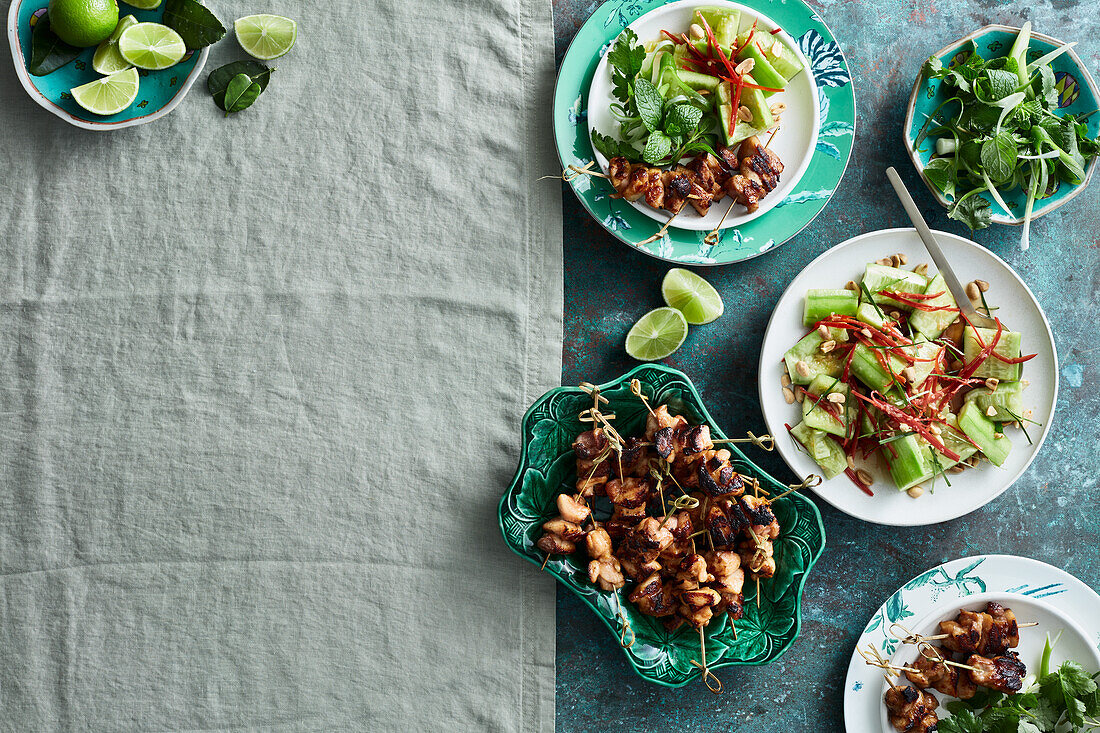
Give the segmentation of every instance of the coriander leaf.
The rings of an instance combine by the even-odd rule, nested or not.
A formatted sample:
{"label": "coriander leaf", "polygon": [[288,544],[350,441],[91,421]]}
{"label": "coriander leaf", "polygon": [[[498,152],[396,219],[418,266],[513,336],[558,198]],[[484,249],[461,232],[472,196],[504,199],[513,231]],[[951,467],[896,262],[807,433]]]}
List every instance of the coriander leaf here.
{"label": "coriander leaf", "polygon": [[275,70],[256,60],[244,60],[226,64],[211,72],[208,78],[208,90],[215,102],[221,109],[225,110],[225,96],[226,90],[231,80],[240,74],[245,74],[254,82],[259,84],[261,93],[267,88],[271,73]]}
{"label": "coriander leaf", "polygon": [[926,62],[924,66],[924,73],[931,78],[942,78],[944,66],[941,60],[935,56],[931,56]]}
{"label": "coriander leaf", "polygon": [[962,222],[972,230],[987,228],[991,223],[991,203],[978,194],[972,192],[956,200],[948,212],[949,218]]}
{"label": "coriander leaf", "polygon": [[82,49],[71,46],[60,39],[50,28],[49,15],[45,14],[39,18],[33,30],[31,40],[31,53],[27,68],[28,72],[35,76],[42,76],[51,73],[72,61],[81,53]]}
{"label": "coriander leaf", "polygon": [[624,157],[634,162],[640,162],[642,159],[641,155],[633,146],[615,139],[609,136],[602,135],[598,132],[593,130],[591,135],[594,148],[602,154],[608,159],[619,157]]}
{"label": "coriander leaf", "polygon": [[951,717],[939,722],[937,730],[941,733],[983,733],[984,727],[982,721],[971,711],[967,709],[963,709],[952,715]]}
{"label": "coriander leaf", "polygon": [[634,89],[634,101],[640,117],[648,130],[652,133],[660,130],[664,103],[663,97],[658,89],[648,80],[642,78],[635,80]]}
{"label": "coriander leaf", "polygon": [[617,39],[614,45],[607,55],[608,62],[615,69],[622,73],[626,79],[631,80],[640,72],[646,56],[645,49],[637,43],[638,38],[634,31],[627,27]]}
{"label": "coriander leaf", "polygon": [[956,183],[958,175],[957,163],[951,158],[933,158],[924,168],[924,176],[929,182],[946,196],[955,197]]}
{"label": "coriander leaf", "polygon": [[1025,719],[1021,718],[1018,722],[1017,727],[1014,733],[1042,733],[1042,730],[1035,724]]}
{"label": "coriander leaf", "polygon": [[225,35],[226,29],[210,10],[195,0],[166,0],[162,22],[177,31],[184,41],[188,49],[196,50],[217,42]]}
{"label": "coriander leaf", "polygon": [[1016,73],[1005,70],[988,69],[984,72],[988,84],[990,93],[994,101],[1002,99],[1013,93],[1019,84],[1019,79]]}
{"label": "coriander leaf", "polygon": [[1061,666],[1058,673],[1062,683],[1063,690],[1075,697],[1081,697],[1097,690],[1097,684],[1085,671],[1079,663],[1068,659]]}
{"label": "coriander leaf", "polygon": [[1011,178],[1015,169],[1018,157],[1017,145],[1009,134],[1002,132],[982,144],[980,157],[983,166],[991,179],[998,183],[1006,182]]}
{"label": "coriander leaf", "polygon": [[989,708],[982,715],[983,730],[993,733],[1017,733],[1021,716],[1020,711],[1013,708]]}
{"label": "coriander leaf", "polygon": [[234,77],[229,83],[226,90],[224,99],[226,115],[244,110],[252,104],[260,93],[260,85],[252,80],[247,74],[242,73]]}
{"label": "coriander leaf", "polygon": [[670,138],[660,131],[655,131],[650,134],[642,154],[642,159],[647,163],[654,165],[658,164],[668,157],[672,146]]}

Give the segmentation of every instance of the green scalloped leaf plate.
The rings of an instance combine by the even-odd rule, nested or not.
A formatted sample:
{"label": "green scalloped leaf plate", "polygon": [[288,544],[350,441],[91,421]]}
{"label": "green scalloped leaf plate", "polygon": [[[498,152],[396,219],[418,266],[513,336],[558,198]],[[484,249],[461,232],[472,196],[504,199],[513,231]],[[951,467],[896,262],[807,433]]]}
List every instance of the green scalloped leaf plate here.
{"label": "green scalloped leaf plate", "polygon": [[[763,0],[747,0],[737,3],[770,18],[795,40],[804,56],[809,60],[818,94],[819,131],[807,169],[783,200],[766,214],[737,226],[722,228],[714,245],[703,241],[709,232],[671,227],[660,240],[646,242],[662,224],[623,200],[609,197],[615,191],[606,180],[580,175],[568,183],[586,209],[612,235],[634,248],[665,261],[693,265],[716,265],[733,263],[761,255],[787,241],[810,223],[828,202],[843,176],[852,149],[856,118],[855,100],[848,65],[839,45],[816,11],[799,0],[774,3]],[[595,72],[608,46],[626,27],[645,14],[674,0],[609,0],[598,7],[575,35],[562,62],[555,87],[553,116],[556,147],[562,167],[586,165],[594,160],[588,129],[588,95]],[[699,6],[722,4],[722,0],[700,0]]]}
{"label": "green scalloped leaf plate", "polygon": [[[711,670],[730,666],[767,664],[782,655],[797,638],[800,628],[801,595],[809,573],[825,546],[825,533],[820,514],[812,502],[798,494],[791,494],[773,505],[783,531],[775,543],[776,577],[761,582],[759,608],[754,584],[746,584],[745,617],[737,622],[736,637],[724,615],[710,624],[706,631],[707,659]],[[577,477],[571,442],[588,427],[577,419],[580,412],[590,406],[591,397],[578,388],[561,387],[550,391],[533,404],[524,417],[520,463],[512,483],[500,501],[498,512],[501,533],[511,550],[536,566],[543,566],[544,556],[535,546],[543,523],[556,514],[555,500],[558,493],[571,491]],[[638,612],[622,593],[604,592],[588,580],[585,562],[573,557],[553,556],[544,569],[587,604],[598,615],[617,641],[622,633],[619,608],[635,634],[635,643],[622,651],[641,678],[667,687],[681,687],[701,676],[691,660],[700,660],[699,635],[686,626],[669,633],[658,620]],[[601,394],[610,401],[605,410],[616,415],[615,426],[626,435],[643,433],[647,408],[630,392],[630,380],[638,379],[651,404],[667,404],[697,424],[706,423],[718,437],[726,437],[708,413],[695,387],[682,372],[660,365],[642,365],[618,379],[600,386]],[[774,494],[787,488],[754,464],[731,443],[732,463],[741,474],[759,479],[761,485]]]}

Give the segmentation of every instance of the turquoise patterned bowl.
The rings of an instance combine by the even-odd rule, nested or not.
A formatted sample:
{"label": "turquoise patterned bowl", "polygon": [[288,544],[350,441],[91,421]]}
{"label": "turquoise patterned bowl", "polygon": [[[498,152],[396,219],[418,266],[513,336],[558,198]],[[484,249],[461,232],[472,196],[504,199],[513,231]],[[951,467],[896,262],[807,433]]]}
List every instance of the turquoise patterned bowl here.
{"label": "turquoise patterned bowl", "polygon": [[[759,600],[753,583],[746,583],[745,616],[731,628],[724,614],[706,627],[706,656],[710,670],[736,665],[763,665],[782,655],[796,639],[800,629],[801,594],[809,573],[825,546],[825,532],[819,512],[812,502],[796,493],[776,501],[773,508],[783,530],[775,543],[777,574],[761,583]],[[591,397],[580,389],[563,387],[549,391],[530,408],[523,419],[521,461],[512,483],[500,501],[498,513],[502,535],[511,550],[537,567],[544,564],[544,555],[534,544],[541,535],[541,524],[556,515],[555,498],[562,491],[572,492],[576,477],[572,440],[591,426],[580,422],[577,414],[591,406]],[[686,626],[669,633],[658,620],[638,612],[622,593],[605,592],[589,581],[583,553],[573,556],[552,556],[544,569],[587,604],[599,616],[621,647],[624,617],[634,635],[634,643],[623,649],[629,663],[642,678],[665,686],[680,687],[700,677],[700,670],[691,663],[700,660],[699,635]],[[696,389],[683,373],[661,365],[642,365],[618,379],[600,386],[601,394],[610,401],[605,410],[616,415],[614,424],[625,436],[643,433],[647,410],[630,389],[630,380],[638,379],[651,404],[667,404],[696,424],[708,424],[713,435],[725,437],[705,408]],[[730,444],[734,467],[745,476],[755,477],[773,495],[787,489]]]}
{"label": "turquoise patterned bowl", "polygon": [[[34,26],[45,13],[48,0],[12,0],[8,15],[7,32],[16,73],[29,96],[42,107],[69,123],[89,130],[112,130],[151,122],[167,114],[178,105],[199,77],[209,52],[208,47],[196,52],[189,51],[180,63],[168,69],[151,72],[140,70],[139,95],[130,107],[116,115],[98,116],[83,109],[71,98],[70,89],[101,77],[92,67],[91,61],[95,47],[85,49],[75,60],[45,76],[33,76],[26,70],[31,48],[31,36]],[[144,11],[120,3],[120,16],[132,13],[139,22],[149,21],[161,22],[164,4],[157,9]]]}
{"label": "turquoise patterned bowl", "polygon": [[[788,33],[810,65],[818,97],[818,131],[805,172],[768,214],[722,230],[713,244],[706,241],[707,231],[678,228],[675,224],[659,240],[648,241],[663,224],[625,201],[610,197],[615,191],[607,181],[580,174],[568,183],[586,210],[614,237],[634,248],[662,260],[691,265],[716,265],[733,263],[761,255],[786,242],[809,224],[827,203],[843,176],[853,145],[856,116],[855,98],[847,63],[840,47],[816,10],[800,0],[777,3],[766,0],[739,0],[738,4],[772,20]],[[647,13],[678,0],[608,0],[596,8],[574,37],[562,61],[554,91],[553,120],[556,147],[562,167],[587,165],[595,160],[589,136],[588,97],[596,71],[610,43],[628,26]],[[699,6],[716,4],[700,0]]]}
{"label": "turquoise patterned bowl", "polygon": [[[950,207],[951,201],[924,177],[923,170],[931,159],[934,146],[928,138],[917,147],[916,140],[928,118],[947,98],[942,89],[942,80],[930,80],[925,76],[923,62],[911,95],[904,125],[904,143],[914,165],[936,200],[945,207]],[[1052,62],[1059,93],[1059,106],[1064,114],[1085,114],[1100,108],[1100,91],[1080,57],[1071,49]],[[947,65],[961,62],[972,45],[984,59],[996,58],[1007,54],[1020,29],[1003,25],[988,25],[933,53]],[[1033,219],[1043,216],[1069,201],[1087,187],[1097,165],[1095,157],[1087,167],[1084,181],[1077,185],[1057,181],[1048,196],[1036,202],[1032,215]],[[997,224],[1022,225],[1027,196],[1018,188],[1009,192],[1001,192],[1009,211],[1003,208],[987,194],[980,194],[992,205],[992,220]],[[1062,46],[1065,42],[1033,31],[1028,56],[1030,62]],[[1090,136],[1100,134],[1100,115],[1093,114],[1087,123]]]}

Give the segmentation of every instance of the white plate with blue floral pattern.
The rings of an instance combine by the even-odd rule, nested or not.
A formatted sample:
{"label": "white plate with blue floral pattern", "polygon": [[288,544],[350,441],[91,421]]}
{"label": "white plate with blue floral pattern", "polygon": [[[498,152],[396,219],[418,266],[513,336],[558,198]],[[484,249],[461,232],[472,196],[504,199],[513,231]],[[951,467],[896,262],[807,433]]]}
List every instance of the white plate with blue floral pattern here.
{"label": "white plate with blue floral pattern", "polygon": [[[1033,559],[1007,555],[983,555],[955,560],[935,567],[910,580],[889,598],[870,620],[857,642],[857,648],[865,650],[870,646],[895,663],[903,662],[894,624],[900,624],[914,631],[928,625],[925,621],[949,615],[952,610],[992,598],[1001,598],[1011,607],[1014,601],[1022,614],[1035,616],[1041,627],[1021,630],[1021,657],[1033,672],[1035,640],[1042,647],[1047,631],[1053,636],[1063,629],[1071,631],[1056,648],[1056,661],[1074,656],[1087,667],[1098,662],[1100,646],[1100,596],[1088,586],[1065,571]],[[883,699],[885,684],[882,671],[868,664],[854,649],[845,682],[844,708],[845,724],[848,733],[889,732],[893,730],[886,722]],[[1027,633],[1034,637],[1024,650],[1023,638]],[[1018,616],[1021,622],[1033,619]]]}

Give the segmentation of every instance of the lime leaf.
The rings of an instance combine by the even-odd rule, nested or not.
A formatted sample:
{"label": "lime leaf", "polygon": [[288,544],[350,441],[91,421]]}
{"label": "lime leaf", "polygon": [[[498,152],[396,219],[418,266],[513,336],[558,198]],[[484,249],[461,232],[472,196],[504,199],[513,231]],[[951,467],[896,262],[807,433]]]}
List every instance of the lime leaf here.
{"label": "lime leaf", "polygon": [[28,72],[35,76],[42,76],[50,73],[67,64],[73,60],[80,54],[82,49],[70,45],[61,40],[51,29],[48,14],[39,17],[32,33],[30,61],[27,66]]}
{"label": "lime leaf", "polygon": [[252,80],[247,74],[242,73],[234,77],[229,83],[226,90],[224,100],[224,106],[227,116],[231,113],[238,112],[251,106],[260,93],[260,85]]}
{"label": "lime leaf", "polygon": [[238,75],[245,74],[255,83],[259,85],[261,94],[267,87],[271,74],[275,69],[267,66],[261,62],[253,60],[244,60],[230,63],[215,69],[208,77],[208,90],[218,107],[225,111],[225,96],[229,83]]}
{"label": "lime leaf", "polygon": [[226,29],[211,11],[195,0],[167,0],[163,16],[163,23],[177,31],[183,39],[188,49],[196,50],[216,42],[225,35]]}

